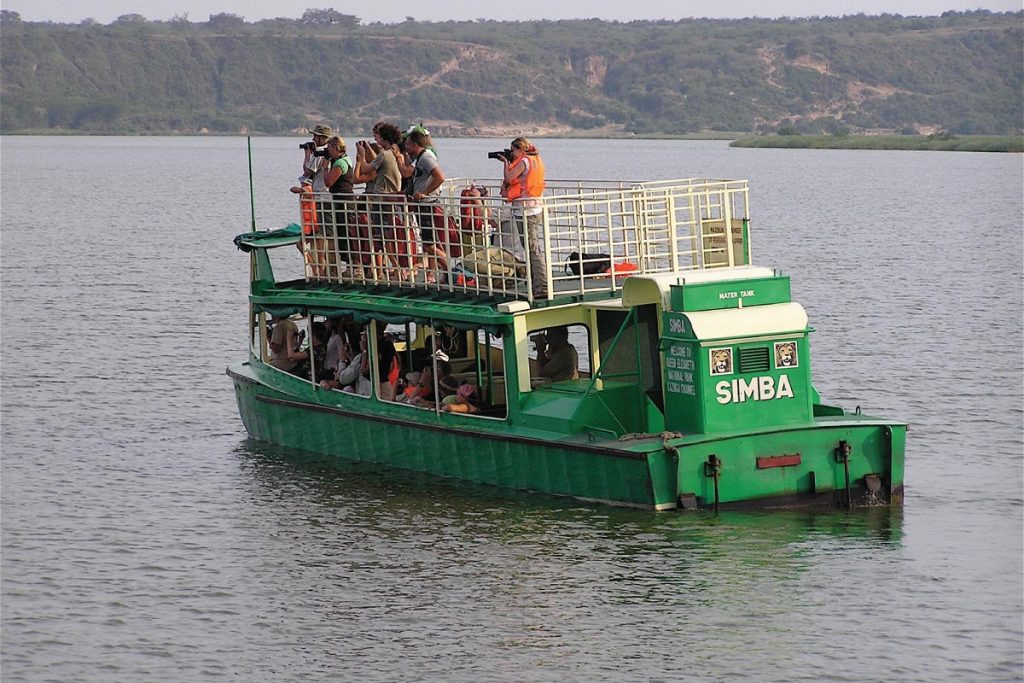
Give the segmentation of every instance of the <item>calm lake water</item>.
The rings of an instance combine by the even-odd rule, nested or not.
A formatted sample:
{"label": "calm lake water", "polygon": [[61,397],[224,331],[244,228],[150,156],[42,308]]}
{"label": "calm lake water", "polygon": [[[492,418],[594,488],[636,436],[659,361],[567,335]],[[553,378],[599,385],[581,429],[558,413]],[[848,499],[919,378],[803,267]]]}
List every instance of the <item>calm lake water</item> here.
{"label": "calm lake water", "polygon": [[[623,510],[340,463],[250,441],[238,417],[225,365],[245,355],[247,260],[230,241],[250,224],[246,143],[242,138],[3,138],[2,143],[2,635],[3,681],[680,681],[1010,681],[1024,678],[1022,419],[1022,158],[1017,154],[731,149],[723,142],[540,140],[551,176],[620,179],[707,177],[751,179],[754,262],[784,269],[811,318],[816,385],[826,401],[910,422],[903,510],[690,514]],[[274,228],[296,219],[294,196],[286,192],[300,168],[299,138],[253,140],[257,224]],[[485,156],[508,140],[440,140],[440,161],[450,175],[493,177],[499,168]]]}

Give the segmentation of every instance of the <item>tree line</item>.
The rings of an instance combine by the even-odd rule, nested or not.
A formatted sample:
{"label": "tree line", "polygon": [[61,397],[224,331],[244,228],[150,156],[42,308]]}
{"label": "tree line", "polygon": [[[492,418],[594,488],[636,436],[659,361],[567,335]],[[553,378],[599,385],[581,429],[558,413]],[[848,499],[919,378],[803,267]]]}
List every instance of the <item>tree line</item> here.
{"label": "tree line", "polygon": [[3,98],[0,102],[0,133],[282,133],[305,129],[324,118],[343,130],[364,131],[379,119],[427,123],[435,134],[528,133],[616,135],[795,132],[807,134],[894,133],[1019,134],[1024,120],[1024,54],[1023,13],[948,12],[939,17],[855,16],[836,18],[649,21],[622,22],[591,20],[503,22],[491,21],[369,23],[332,9],[309,9],[299,18],[248,22],[237,14],[213,14],[203,23],[182,16],[153,22],[138,14],[125,14],[105,26],[89,20],[76,24],[22,21],[16,11],[0,10]]}

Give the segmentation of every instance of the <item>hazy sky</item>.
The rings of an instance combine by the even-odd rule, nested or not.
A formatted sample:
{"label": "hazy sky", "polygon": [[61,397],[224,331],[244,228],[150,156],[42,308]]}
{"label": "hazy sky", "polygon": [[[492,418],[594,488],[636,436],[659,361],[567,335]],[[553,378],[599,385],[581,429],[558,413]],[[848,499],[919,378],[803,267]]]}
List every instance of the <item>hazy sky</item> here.
{"label": "hazy sky", "polygon": [[484,18],[507,20],[582,18],[594,17],[624,21],[636,19],[677,19],[689,17],[738,18],[750,16],[773,17],[839,16],[863,12],[867,14],[937,15],[947,10],[987,9],[997,12],[1021,10],[1023,0],[984,0],[977,2],[958,0],[718,0],[520,0],[506,3],[480,1],[432,0],[417,2],[400,2],[393,0],[364,0],[360,3],[325,0],[285,1],[277,0],[3,0],[2,8],[20,13],[24,20],[76,23],[88,17],[106,25],[122,14],[138,13],[152,20],[164,20],[186,15],[192,22],[206,22],[209,15],[225,12],[242,16],[248,21],[279,17],[298,18],[306,8],[333,8],[340,12],[359,16],[366,23],[373,21],[396,22],[412,16],[419,20],[439,21],[447,19],[466,20]]}

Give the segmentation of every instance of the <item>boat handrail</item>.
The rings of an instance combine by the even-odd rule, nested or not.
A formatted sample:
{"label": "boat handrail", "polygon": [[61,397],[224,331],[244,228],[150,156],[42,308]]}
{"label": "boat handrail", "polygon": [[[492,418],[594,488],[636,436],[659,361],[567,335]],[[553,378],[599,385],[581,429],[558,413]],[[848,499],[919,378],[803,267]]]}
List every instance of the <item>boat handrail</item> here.
{"label": "boat handrail", "polygon": [[[413,202],[403,195],[363,195],[342,199],[326,194],[299,196],[306,280],[372,286],[420,288],[534,302],[590,294],[619,292],[625,277],[750,264],[748,181],[744,180],[684,179],[651,182],[551,180],[537,204],[539,234],[516,239],[510,226],[526,229],[523,219],[499,195],[499,179],[448,179],[431,202]],[[422,237],[432,238],[445,255],[442,261],[431,264]],[[485,190],[484,196],[463,196],[461,192],[472,185]],[[418,222],[432,223],[428,232],[416,227]],[[536,244],[534,257],[528,257],[531,238]]]}

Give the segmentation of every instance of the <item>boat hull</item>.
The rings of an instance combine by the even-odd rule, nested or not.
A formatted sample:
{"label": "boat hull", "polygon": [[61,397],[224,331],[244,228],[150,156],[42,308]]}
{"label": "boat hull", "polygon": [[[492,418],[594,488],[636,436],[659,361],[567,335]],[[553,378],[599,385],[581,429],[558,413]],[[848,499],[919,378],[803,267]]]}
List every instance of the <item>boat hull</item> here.
{"label": "boat hull", "polygon": [[[229,369],[234,384],[241,418],[251,437],[285,446],[328,454],[349,460],[365,461],[468,481],[636,507],[674,507],[674,494],[653,491],[647,454],[581,444],[560,443],[533,436],[464,429],[300,401]],[[434,416],[429,411],[419,411],[417,417]]]}
{"label": "boat hull", "polygon": [[[321,404],[268,385],[244,363],[229,368],[242,421],[252,438],[349,460],[364,461],[468,481],[618,505],[661,510],[679,507],[748,506],[846,503],[845,466],[834,457],[835,446],[842,440],[852,445],[849,461],[852,503],[902,501],[902,429],[859,421],[708,438],[663,436],[602,443],[580,442],[520,429],[501,421],[474,420],[481,428],[464,428],[442,423],[431,411],[390,413],[373,400],[356,399],[351,406]],[[758,468],[757,457],[801,453],[801,464]],[[869,495],[864,476],[880,475],[881,491]],[[715,493],[715,471],[706,465],[711,454],[719,461],[717,500]]]}

